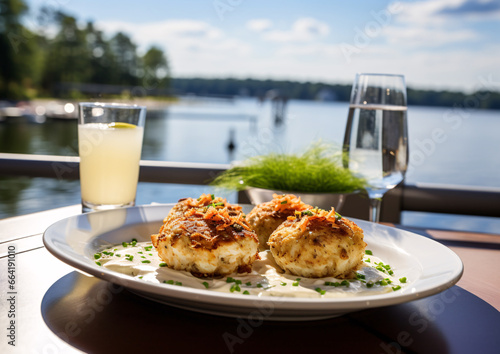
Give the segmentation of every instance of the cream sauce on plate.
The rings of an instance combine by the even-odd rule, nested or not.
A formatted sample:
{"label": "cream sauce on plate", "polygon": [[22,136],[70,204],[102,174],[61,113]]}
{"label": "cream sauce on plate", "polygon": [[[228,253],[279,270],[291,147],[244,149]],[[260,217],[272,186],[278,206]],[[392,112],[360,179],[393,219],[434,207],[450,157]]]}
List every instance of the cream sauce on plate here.
{"label": "cream sauce on plate", "polygon": [[259,254],[261,259],[254,262],[251,273],[235,274],[222,278],[198,278],[185,271],[180,271],[168,268],[158,255],[151,242],[125,242],[121,245],[113,246],[96,253],[94,257],[97,264],[113,271],[131,276],[138,280],[170,286],[182,286],[213,291],[248,295],[314,298],[337,298],[376,294],[397,291],[407,283],[405,278],[398,278],[395,271],[374,255],[365,255],[363,267],[357,271],[357,279],[342,280],[331,277],[319,278],[305,278],[283,273],[274,261],[270,251],[264,251]]}

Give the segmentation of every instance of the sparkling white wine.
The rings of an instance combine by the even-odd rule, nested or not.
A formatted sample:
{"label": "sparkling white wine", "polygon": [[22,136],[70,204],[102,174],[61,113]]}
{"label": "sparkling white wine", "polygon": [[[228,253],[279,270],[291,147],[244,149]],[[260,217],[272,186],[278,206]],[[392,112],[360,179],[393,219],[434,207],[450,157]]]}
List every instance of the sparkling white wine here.
{"label": "sparkling white wine", "polygon": [[351,170],[367,180],[372,189],[380,190],[381,195],[402,181],[407,168],[408,158],[407,123],[406,116],[407,106],[375,105],[350,105],[344,141],[345,163]]}

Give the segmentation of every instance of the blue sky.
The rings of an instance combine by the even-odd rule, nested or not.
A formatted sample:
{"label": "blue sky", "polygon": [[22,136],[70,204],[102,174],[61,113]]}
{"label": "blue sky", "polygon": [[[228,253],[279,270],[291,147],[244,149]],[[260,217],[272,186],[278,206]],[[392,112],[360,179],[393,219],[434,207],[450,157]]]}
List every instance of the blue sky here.
{"label": "blue sky", "polygon": [[173,77],[221,77],[289,79],[303,81],[319,81],[335,83],[351,83],[356,72],[382,72],[405,74],[409,86],[420,88],[473,90],[488,82],[492,89],[500,90],[500,0],[434,0],[396,1],[278,0],[163,0],[122,1],[108,0],[26,0],[33,10],[42,5],[58,8],[78,18],[83,23],[90,20],[110,36],[120,30],[129,34],[142,51],[153,45],[160,46],[167,53]]}

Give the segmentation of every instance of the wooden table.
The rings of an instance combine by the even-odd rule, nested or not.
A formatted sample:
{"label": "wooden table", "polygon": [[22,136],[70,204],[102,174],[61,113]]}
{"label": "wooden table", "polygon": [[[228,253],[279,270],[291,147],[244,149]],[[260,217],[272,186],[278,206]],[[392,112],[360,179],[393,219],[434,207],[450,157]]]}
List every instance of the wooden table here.
{"label": "wooden table", "polygon": [[1,282],[0,353],[132,352],[170,352],[246,353],[340,351],[375,353],[424,352],[429,353],[461,352],[498,353],[500,346],[500,235],[495,235],[416,229],[409,230],[431,237],[448,246],[462,258],[465,268],[464,276],[457,285],[437,295],[400,305],[362,311],[327,320],[302,322],[280,322],[264,321],[260,318],[229,318],[200,314],[152,302],[111,284],[79,272],[55,258],[43,247],[42,234],[47,227],[57,220],[80,213],[80,206],[76,205],[33,214],[0,220],[0,278]]}

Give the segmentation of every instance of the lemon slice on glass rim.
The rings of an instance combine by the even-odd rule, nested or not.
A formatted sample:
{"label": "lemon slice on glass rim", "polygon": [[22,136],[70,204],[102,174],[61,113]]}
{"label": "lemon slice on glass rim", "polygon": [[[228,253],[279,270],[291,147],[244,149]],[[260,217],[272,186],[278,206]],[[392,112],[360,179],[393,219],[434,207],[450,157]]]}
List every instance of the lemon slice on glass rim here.
{"label": "lemon slice on glass rim", "polygon": [[113,123],[109,123],[108,126],[110,128],[118,128],[123,129],[123,128],[127,129],[136,128],[137,126],[133,124],[124,122],[111,122]]}

